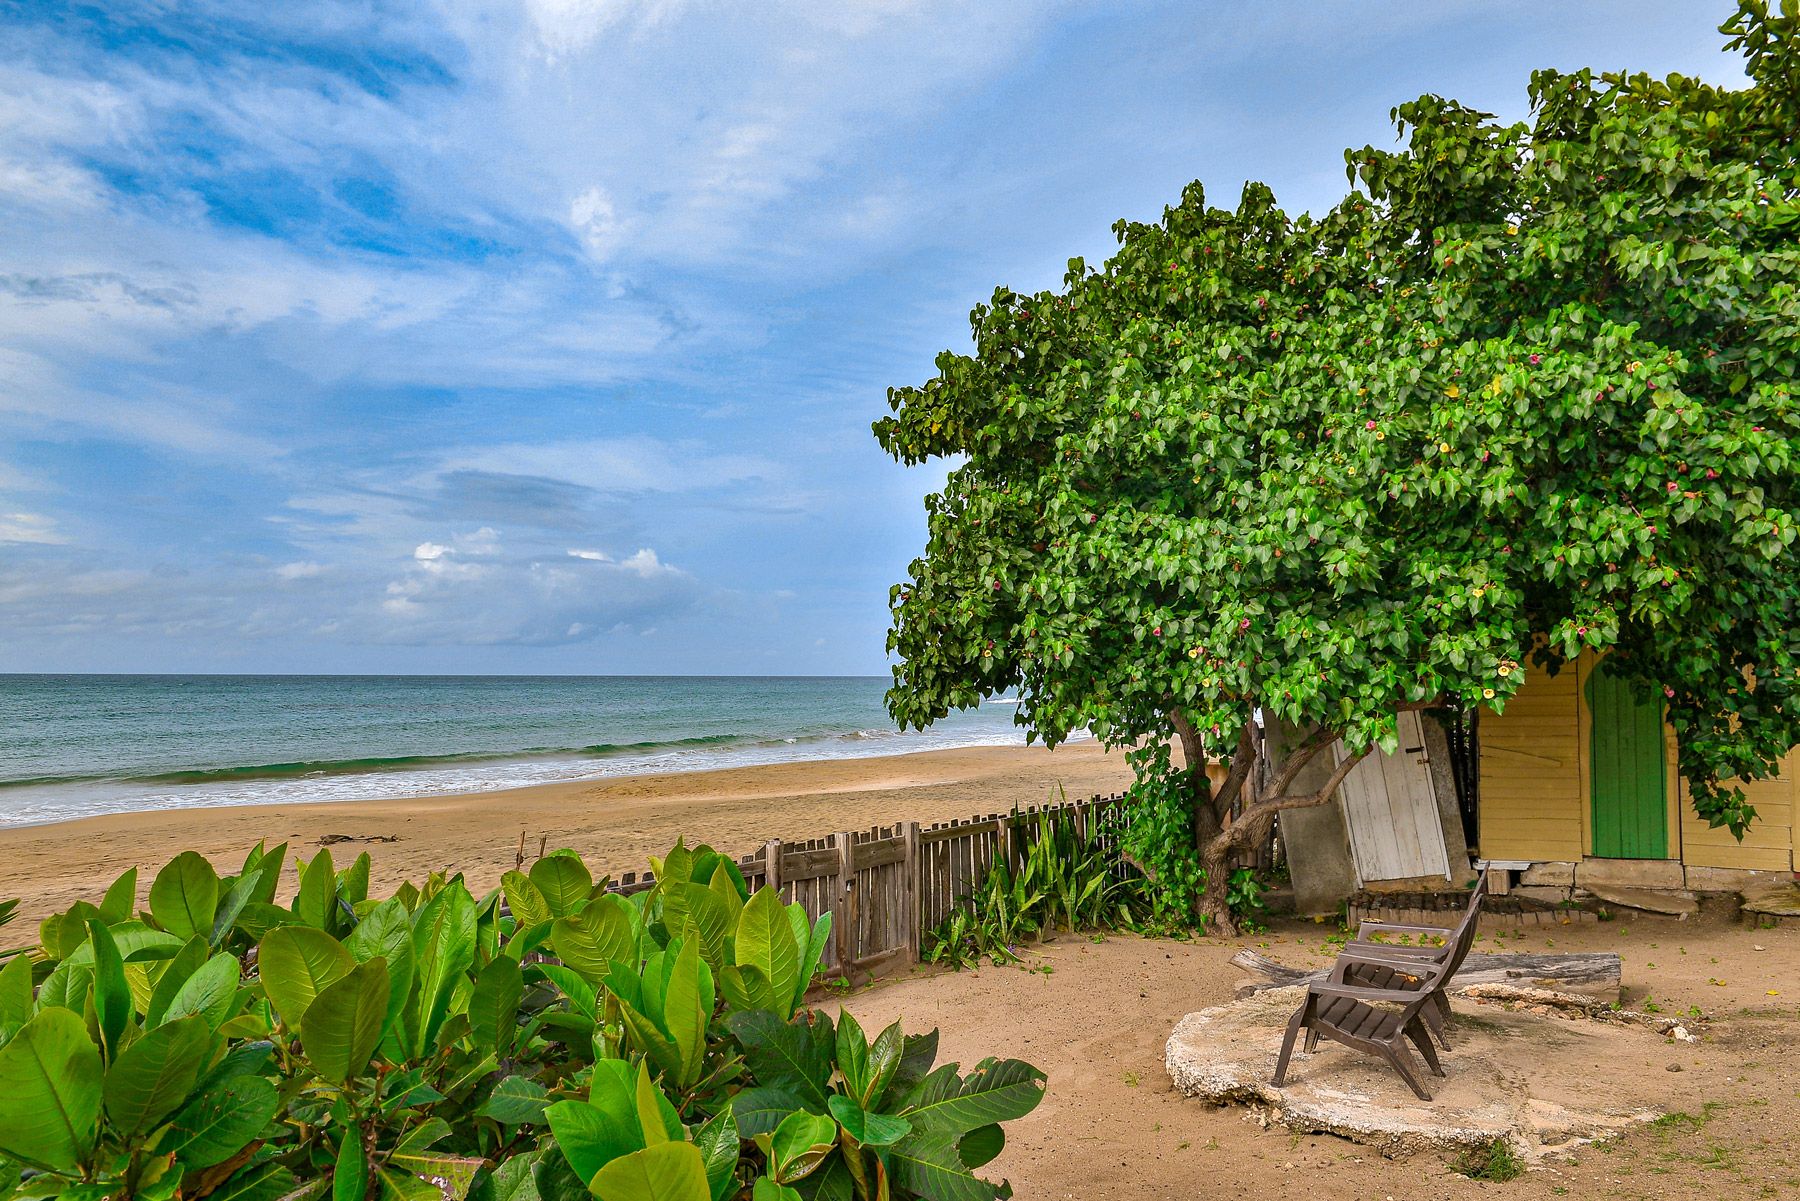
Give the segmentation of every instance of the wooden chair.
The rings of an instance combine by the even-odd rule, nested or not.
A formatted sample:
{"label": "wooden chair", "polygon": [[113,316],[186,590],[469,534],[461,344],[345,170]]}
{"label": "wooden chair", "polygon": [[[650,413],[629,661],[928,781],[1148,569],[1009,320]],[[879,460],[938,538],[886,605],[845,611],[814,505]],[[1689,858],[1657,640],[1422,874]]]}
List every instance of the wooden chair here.
{"label": "wooden chair", "polygon": [[[1485,872],[1477,880],[1460,921],[1452,928],[1371,922],[1360,924],[1357,940],[1343,947],[1338,962],[1349,965],[1343,976],[1348,983],[1364,987],[1409,989],[1422,978],[1415,968],[1428,965],[1439,969],[1445,987],[1436,991],[1421,1016],[1443,1049],[1451,1049],[1445,1030],[1451,1011],[1446,990],[1450,980],[1463,964],[1475,941],[1481,908],[1487,891]],[[1441,945],[1405,944],[1371,941],[1374,935],[1439,937],[1444,940]]]}
{"label": "wooden chair", "polygon": [[1421,1014],[1430,1007],[1448,979],[1444,965],[1417,961],[1407,967],[1411,987],[1370,987],[1351,983],[1347,977],[1354,961],[1340,958],[1328,981],[1310,984],[1307,996],[1288,1023],[1273,1079],[1276,1088],[1284,1085],[1293,1047],[1302,1028],[1307,1031],[1307,1051],[1314,1049],[1320,1034],[1355,1049],[1381,1056],[1423,1101],[1432,1100],[1415,1073],[1407,1042],[1415,1046],[1433,1075],[1445,1076]]}

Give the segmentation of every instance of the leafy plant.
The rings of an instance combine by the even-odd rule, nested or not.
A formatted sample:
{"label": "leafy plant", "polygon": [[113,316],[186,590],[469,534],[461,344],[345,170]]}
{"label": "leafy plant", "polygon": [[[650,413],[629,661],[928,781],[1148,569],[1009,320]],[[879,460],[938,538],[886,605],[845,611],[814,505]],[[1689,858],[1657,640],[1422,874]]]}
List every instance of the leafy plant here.
{"label": "leafy plant", "polygon": [[1526,1168],[1507,1139],[1496,1139],[1484,1145],[1468,1148],[1450,1160],[1451,1170],[1471,1179],[1503,1183],[1516,1179],[1525,1173]]}
{"label": "leafy plant", "polygon": [[998,1146],[993,1123],[1028,1112],[1042,1094],[1042,1075],[1014,1061],[930,1070],[937,1037],[906,1039],[895,1025],[869,1044],[850,1017],[837,1024],[803,1005],[831,929],[768,891],[750,895],[734,863],[710,849],[678,846],[659,861],[655,888],[626,897],[608,890],[572,852],[555,852],[477,898],[461,877],[435,874],[384,899],[369,898],[366,855],[340,871],[327,852],[294,863],[294,899],[276,904],[287,850],[255,848],[237,873],[221,876],[206,858],[187,852],[158,871],[137,914],[137,871],[39,925],[39,945],[0,964],[0,1196],[155,1199],[409,1201],[739,1201],[748,1198],[1000,1197],[1005,1190],[972,1174]]}

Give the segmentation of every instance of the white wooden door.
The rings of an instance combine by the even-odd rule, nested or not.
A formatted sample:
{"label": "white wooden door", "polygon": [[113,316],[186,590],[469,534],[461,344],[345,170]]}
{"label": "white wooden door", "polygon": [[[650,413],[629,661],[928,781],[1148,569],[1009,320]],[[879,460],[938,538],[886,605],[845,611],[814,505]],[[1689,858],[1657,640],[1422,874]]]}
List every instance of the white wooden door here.
{"label": "white wooden door", "polygon": [[[1362,760],[1345,779],[1339,791],[1359,885],[1368,881],[1406,879],[1440,875],[1450,879],[1449,865],[1435,793],[1427,761],[1420,716],[1412,711],[1398,714],[1399,746],[1394,754],[1374,753]],[[1333,750],[1339,763],[1347,754],[1339,743]]]}

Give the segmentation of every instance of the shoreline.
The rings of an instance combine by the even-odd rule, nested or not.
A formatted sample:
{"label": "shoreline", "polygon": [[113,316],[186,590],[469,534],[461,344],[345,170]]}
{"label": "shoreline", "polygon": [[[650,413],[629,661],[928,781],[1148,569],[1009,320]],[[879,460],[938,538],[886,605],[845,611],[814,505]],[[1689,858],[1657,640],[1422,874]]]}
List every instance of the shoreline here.
{"label": "shoreline", "polygon": [[223,872],[235,871],[256,841],[288,842],[291,854],[311,858],[326,844],[341,868],[365,850],[370,853],[372,896],[432,870],[463,871],[479,896],[512,867],[522,832],[529,859],[543,837],[549,848],[574,847],[597,874],[644,870],[648,854],[663,854],[679,835],[739,856],[770,838],[800,839],[903,821],[936,822],[1045,802],[1061,787],[1071,799],[1121,790],[1131,779],[1124,755],[1085,741],[1056,748],[986,746],[560,781],[509,789],[412,797],[146,810],[0,828],[0,898],[22,898],[12,935],[81,898],[97,902],[106,885],[131,866],[139,866],[139,904],[143,903],[156,870],[182,850],[199,850]]}

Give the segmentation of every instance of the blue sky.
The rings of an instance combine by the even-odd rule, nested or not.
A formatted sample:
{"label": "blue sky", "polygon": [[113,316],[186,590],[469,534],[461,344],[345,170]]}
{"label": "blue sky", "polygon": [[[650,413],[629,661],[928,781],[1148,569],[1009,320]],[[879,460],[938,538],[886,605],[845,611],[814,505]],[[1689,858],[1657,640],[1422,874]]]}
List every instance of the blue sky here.
{"label": "blue sky", "polygon": [[1343,193],[1342,148],[1391,142],[1390,107],[1428,90],[1517,117],[1532,67],[1622,67],[1740,79],[1715,32],[1725,1],[1056,3],[1052,0],[490,0],[486,3],[111,3],[0,4],[8,53],[0,61],[0,671],[879,673],[885,667],[886,592],[923,543],[922,498],[942,473],[893,465],[868,435],[889,387],[926,379],[937,351],[967,345],[967,311],[999,285],[1052,286],[1071,255],[1104,258],[1116,218],[1151,219],[1195,177],[1229,205],[1247,177],[1266,180],[1289,209],[1325,208]]}

